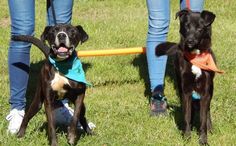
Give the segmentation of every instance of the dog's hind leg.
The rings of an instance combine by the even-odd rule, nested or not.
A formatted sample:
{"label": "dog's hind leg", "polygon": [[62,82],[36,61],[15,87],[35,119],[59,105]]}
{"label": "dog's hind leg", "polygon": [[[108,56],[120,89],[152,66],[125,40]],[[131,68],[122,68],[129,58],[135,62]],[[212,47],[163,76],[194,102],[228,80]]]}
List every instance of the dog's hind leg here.
{"label": "dog's hind leg", "polygon": [[92,135],[93,135],[93,133],[89,126],[88,125],[87,121],[85,116],[86,110],[84,103],[82,103],[81,111],[80,115],[79,120],[83,128],[87,134]]}
{"label": "dog's hind leg", "polygon": [[17,133],[17,137],[19,137],[19,138],[24,136],[26,128],[28,124],[28,123],[35,114],[41,109],[43,100],[41,92],[41,87],[42,86],[38,85],[35,95],[35,96],[30,106],[23,119],[19,132]]}
{"label": "dog's hind leg", "polygon": [[68,134],[67,139],[68,137],[68,142],[70,145],[74,145],[75,143],[76,138],[77,126],[79,118],[81,111],[81,107],[82,109],[83,102],[85,95],[84,93],[83,93],[79,95],[74,102],[75,107],[74,114],[72,118],[72,120],[69,127],[68,128]]}

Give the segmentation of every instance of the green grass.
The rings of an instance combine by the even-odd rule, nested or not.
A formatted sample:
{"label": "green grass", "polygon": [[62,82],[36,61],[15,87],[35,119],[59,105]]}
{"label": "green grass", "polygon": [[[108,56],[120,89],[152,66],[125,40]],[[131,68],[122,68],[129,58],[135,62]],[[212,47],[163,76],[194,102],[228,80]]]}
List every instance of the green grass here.
{"label": "green grass", "polygon": [[[129,55],[125,56],[96,57],[81,58],[85,68],[87,78],[94,86],[87,90],[85,102],[87,107],[87,115],[88,119],[96,124],[96,136],[82,136],[77,145],[92,145],[99,146],[122,145],[198,145],[198,136],[195,128],[192,132],[192,137],[190,141],[186,141],[182,139],[181,132],[178,128],[181,112],[174,85],[172,69],[168,68],[166,79],[166,88],[165,92],[169,102],[173,106],[168,111],[168,116],[158,118],[149,116],[148,96],[149,90],[148,86],[146,60],[144,55]],[[236,78],[235,74],[236,70],[236,57],[235,52],[236,33],[235,29],[236,23],[236,17],[235,13],[236,5],[236,1],[230,0],[207,0],[205,4],[205,9],[212,11],[217,15],[216,19],[213,25],[213,44],[212,48],[216,54],[219,68],[227,72],[223,75],[216,75],[214,95],[211,105],[212,118],[213,122],[213,134],[209,134],[208,138],[211,145],[221,145],[229,146],[236,145],[236,136],[235,132],[236,126]],[[73,19],[72,23],[82,25],[91,38],[85,43],[77,48],[82,50],[145,46],[147,27],[147,13],[145,0],[74,0]],[[0,1],[0,7],[1,11],[0,16],[0,31],[1,35],[0,40],[1,45],[0,54],[1,69],[0,88],[0,120],[0,145],[5,146],[19,146],[31,145],[40,146],[48,144],[46,132],[43,124],[46,120],[43,109],[30,122],[24,138],[18,140],[15,136],[7,135],[6,130],[8,124],[5,118],[9,111],[9,85],[7,60],[10,29],[10,24],[7,1]],[[41,62],[44,58],[42,54],[37,48],[33,47],[31,51],[31,71],[27,96],[28,99],[32,98],[35,90],[35,83],[37,80],[38,72],[41,66]],[[43,30],[46,24],[45,1],[36,1],[36,36],[39,37]],[[177,1],[171,1],[171,22],[168,40],[178,42],[179,38],[178,29],[179,28],[178,21],[173,18],[179,7]],[[66,137],[66,133],[58,132],[58,140],[60,145],[67,145]]]}

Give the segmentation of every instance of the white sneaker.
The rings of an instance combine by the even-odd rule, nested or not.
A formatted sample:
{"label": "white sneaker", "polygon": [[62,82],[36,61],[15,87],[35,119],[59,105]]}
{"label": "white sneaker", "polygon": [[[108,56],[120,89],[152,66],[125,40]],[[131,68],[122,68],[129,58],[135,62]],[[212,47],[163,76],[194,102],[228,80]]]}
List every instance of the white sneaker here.
{"label": "white sneaker", "polygon": [[7,114],[6,120],[10,121],[9,122],[8,128],[7,131],[12,134],[16,134],[19,130],[24,116],[25,115],[25,111],[23,110],[12,109],[8,115]]}
{"label": "white sneaker", "polygon": [[[71,107],[69,107],[68,103],[63,102],[63,105],[65,106],[61,107],[60,107],[54,110],[55,116],[55,121],[56,125],[64,125],[69,126],[69,125],[71,122],[74,111]],[[89,129],[94,129],[96,127],[94,123],[90,122],[89,121],[88,126],[91,128]],[[80,123],[78,122],[77,128],[79,129],[83,129]]]}
{"label": "white sneaker", "polygon": [[90,122],[88,122],[88,125],[90,129],[95,129],[96,127],[96,125],[94,123]]}

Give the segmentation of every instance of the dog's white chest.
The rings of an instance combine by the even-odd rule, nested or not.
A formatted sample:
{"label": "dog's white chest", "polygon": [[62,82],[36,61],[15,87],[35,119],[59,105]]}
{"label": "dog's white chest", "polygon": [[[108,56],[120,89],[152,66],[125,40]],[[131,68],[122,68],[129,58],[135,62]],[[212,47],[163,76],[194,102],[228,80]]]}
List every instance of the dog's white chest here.
{"label": "dog's white chest", "polygon": [[59,99],[63,97],[67,91],[63,88],[65,84],[66,85],[70,85],[69,82],[69,80],[65,77],[59,74],[59,72],[56,72],[52,81],[51,82],[51,86],[53,90],[53,91],[57,91]]}
{"label": "dog's white chest", "polygon": [[192,68],[192,72],[196,77],[195,76],[196,79],[200,77],[202,73],[202,72],[200,68],[194,65],[192,65],[191,70]]}

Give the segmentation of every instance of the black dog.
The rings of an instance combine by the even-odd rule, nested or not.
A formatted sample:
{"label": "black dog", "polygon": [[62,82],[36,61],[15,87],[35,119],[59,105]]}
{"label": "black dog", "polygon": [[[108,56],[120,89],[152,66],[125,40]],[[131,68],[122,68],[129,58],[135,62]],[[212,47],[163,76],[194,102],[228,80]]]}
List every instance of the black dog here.
{"label": "black dog", "polygon": [[[184,117],[184,136],[190,137],[191,128],[191,124],[193,124],[194,106],[200,108],[200,137],[199,144],[207,144],[207,130],[211,130],[212,126],[211,118],[210,113],[210,104],[213,94],[213,79],[216,72],[223,73],[210,65],[215,66],[215,58],[213,53],[211,49],[211,25],[215,19],[215,15],[211,12],[207,11],[197,12],[193,12],[189,10],[182,10],[176,14],[176,18],[179,17],[180,21],[180,34],[181,38],[179,44],[174,43],[170,42],[166,42],[161,44],[156,47],[156,56],[167,55],[174,55],[175,61],[175,67],[177,78],[177,83],[181,99],[181,103],[183,111]],[[212,60],[203,63],[210,63],[199,67],[198,62],[194,62],[195,57],[201,61],[201,57],[209,58],[206,60]],[[200,97],[200,101],[198,98],[197,100],[192,97]]]}
{"label": "black dog", "polygon": [[[77,81],[73,79],[64,76],[68,71],[67,69],[71,69],[73,65],[72,63],[67,64],[67,62],[73,62],[74,59],[76,59],[76,53],[75,49],[79,43],[85,42],[88,38],[88,36],[81,26],[76,27],[71,25],[65,24],[58,24],[55,26],[47,26],[41,36],[41,40],[31,36],[13,36],[12,39],[18,41],[25,41],[30,42],[39,47],[46,57],[46,61],[41,70],[40,74],[40,78],[34,98],[28,110],[25,115],[18,133],[17,136],[20,137],[24,136],[27,125],[30,120],[40,109],[43,102],[44,104],[48,122],[48,126],[49,138],[51,145],[56,146],[57,144],[54,115],[53,111],[58,105],[56,100],[66,98],[73,102],[75,106],[74,113],[72,120],[68,128],[68,143],[73,144],[75,143],[77,128],[77,124],[79,120],[83,128],[88,134],[93,134],[87,123],[85,116],[85,106],[83,101],[85,96],[86,87],[86,83],[82,81]],[[66,67],[66,69],[58,72],[57,68],[52,64],[51,59],[57,64],[64,64]],[[42,42],[47,41],[50,47],[49,47],[44,43]]]}

